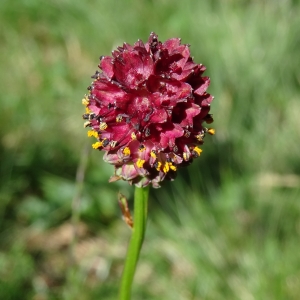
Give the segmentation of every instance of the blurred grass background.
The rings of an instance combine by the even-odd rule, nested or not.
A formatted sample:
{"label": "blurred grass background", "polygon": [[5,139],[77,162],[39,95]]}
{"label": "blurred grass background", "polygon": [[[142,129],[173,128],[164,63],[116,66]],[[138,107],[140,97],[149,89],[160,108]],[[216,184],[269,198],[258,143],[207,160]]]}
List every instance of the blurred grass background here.
{"label": "blurred grass background", "polygon": [[[133,299],[246,299],[299,299],[300,289],[300,159],[299,155],[300,119],[299,85],[300,81],[300,2],[295,0],[233,1],[169,1],[147,0],[114,1],[26,0],[12,1],[0,0],[0,84],[1,88],[0,139],[0,299],[69,300],[116,299],[123,262],[130,232],[121,220],[117,200],[117,190],[132,198],[133,188],[124,183],[106,183],[114,168],[104,164],[99,153],[92,150],[83,128],[81,100],[97,67],[99,55],[108,55],[112,49],[124,42],[133,43],[139,38],[146,41],[151,31],[155,31],[162,41],[171,37],[181,37],[183,42],[190,44],[195,61],[207,65],[207,75],[211,77],[209,92],[215,96],[212,107],[217,135],[206,139],[201,157],[187,169],[181,169],[175,183],[166,183],[163,188],[151,191],[149,224],[133,291]],[[85,173],[84,186],[75,183],[77,169]]]}

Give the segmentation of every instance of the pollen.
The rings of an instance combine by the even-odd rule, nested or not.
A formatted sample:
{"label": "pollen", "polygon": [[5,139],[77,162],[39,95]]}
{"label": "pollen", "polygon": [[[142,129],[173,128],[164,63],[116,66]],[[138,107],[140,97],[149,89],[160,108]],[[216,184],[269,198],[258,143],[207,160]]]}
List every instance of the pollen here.
{"label": "pollen", "polygon": [[88,137],[93,137],[98,138],[99,136],[98,132],[97,132],[93,130],[89,130],[87,133]]}
{"label": "pollen", "polygon": [[92,111],[87,107],[85,108],[86,114],[90,114]]}
{"label": "pollen", "polygon": [[123,154],[126,156],[130,155],[131,153],[130,149],[128,148],[130,147],[125,147],[123,150]]}
{"label": "pollen", "polygon": [[184,135],[187,139],[190,135],[192,133],[190,131],[186,131]]}
{"label": "pollen", "polygon": [[101,130],[104,130],[108,127],[107,123],[103,122],[101,122],[99,126],[100,131]]}
{"label": "pollen", "polygon": [[204,134],[199,134],[194,137],[198,138],[196,139],[201,142],[203,140]]}
{"label": "pollen", "polygon": [[154,151],[151,151],[150,154],[151,157],[155,159],[157,158],[157,157]]}
{"label": "pollen", "polygon": [[215,129],[211,128],[209,128],[207,132],[212,135],[216,134],[215,133]]}
{"label": "pollen", "polygon": [[163,168],[163,172],[165,173],[169,172],[170,168],[170,164],[169,166],[170,162],[169,164],[168,162],[164,164]]}
{"label": "pollen", "polygon": [[100,149],[98,148],[102,147],[102,142],[98,142],[100,141],[97,142],[93,144],[92,143],[92,148],[95,149]]}
{"label": "pollen", "polygon": [[136,140],[136,134],[133,132],[132,131],[131,138],[132,140]]}
{"label": "pollen", "polygon": [[158,162],[156,168],[159,172],[162,164],[161,162],[160,162]]}
{"label": "pollen", "polygon": [[169,165],[171,170],[176,171],[177,169],[178,168],[171,163],[168,163],[171,165]]}
{"label": "pollen", "polygon": [[145,160],[139,159],[138,159],[136,163],[136,164],[138,168],[142,168],[145,162]]}
{"label": "pollen", "polygon": [[85,96],[82,100],[82,104],[86,106],[89,104],[89,100],[87,96]]}
{"label": "pollen", "polygon": [[147,148],[143,145],[140,145],[139,150],[141,152],[145,151],[146,149]]}
{"label": "pollen", "polygon": [[201,152],[202,152],[202,148],[201,150],[200,148],[196,146],[193,150],[200,156]]}
{"label": "pollen", "polygon": [[118,123],[122,121],[123,118],[122,115],[118,115],[116,118],[116,122],[118,122]]}

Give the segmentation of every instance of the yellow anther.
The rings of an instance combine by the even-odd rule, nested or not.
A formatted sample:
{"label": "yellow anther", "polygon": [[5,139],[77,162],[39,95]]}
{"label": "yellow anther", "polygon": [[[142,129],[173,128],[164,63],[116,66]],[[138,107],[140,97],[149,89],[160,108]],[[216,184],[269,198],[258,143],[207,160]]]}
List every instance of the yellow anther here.
{"label": "yellow anther", "polygon": [[91,123],[92,122],[88,121],[84,123],[84,128],[85,128],[91,125]]}
{"label": "yellow anther", "polygon": [[151,157],[155,159],[157,158],[157,157],[154,151],[151,151],[150,154]]}
{"label": "yellow anther", "polygon": [[99,136],[98,132],[97,132],[93,130],[89,130],[87,133],[88,137],[93,137],[98,138]]}
{"label": "yellow anther", "polygon": [[89,100],[87,96],[85,96],[82,100],[82,104],[86,106],[89,104]]}
{"label": "yellow anther", "polygon": [[168,162],[164,164],[163,168],[163,172],[165,173],[169,172],[170,167]]}
{"label": "yellow anther", "polygon": [[131,134],[131,138],[132,140],[136,140],[136,135],[133,131]]}
{"label": "yellow anther", "polygon": [[92,111],[87,107],[85,108],[86,114],[90,114]]}
{"label": "yellow anther", "polygon": [[129,156],[131,152],[129,148],[129,147],[125,147],[123,150],[123,154],[127,156],[128,154]]}
{"label": "yellow anther", "polygon": [[107,123],[103,122],[101,122],[99,126],[100,131],[101,130],[104,130],[108,127]]}
{"label": "yellow anther", "polygon": [[138,159],[136,163],[136,164],[138,168],[142,168],[144,163],[145,163],[145,160],[139,159]]}
{"label": "yellow anther", "polygon": [[184,134],[184,135],[187,139],[190,135],[192,133],[190,131],[186,131]]}
{"label": "yellow anther", "polygon": [[207,132],[212,135],[216,134],[215,133],[215,129],[211,128],[209,128]]}
{"label": "yellow anther", "polygon": [[199,134],[194,137],[196,137],[198,141],[202,141],[202,140],[204,136],[204,134]]}
{"label": "yellow anther", "polygon": [[156,169],[159,171],[160,171],[160,169],[162,164],[163,163],[159,162],[158,161]]}
{"label": "yellow anther", "polygon": [[116,122],[121,122],[123,118],[121,115],[118,115],[116,118]]}
{"label": "yellow anther", "polygon": [[198,154],[199,157],[202,151],[202,149],[200,149],[200,148],[196,146],[193,150]]}
{"label": "yellow anther", "polygon": [[142,152],[146,150],[146,147],[144,145],[140,145],[139,147],[139,151]]}
{"label": "yellow anther", "polygon": [[170,164],[170,169],[174,171],[178,170],[177,169],[176,165],[175,167],[171,162]]}
{"label": "yellow anther", "polygon": [[97,149],[101,147],[102,147],[102,142],[98,142],[100,141],[97,142],[93,144],[92,145],[93,149]]}

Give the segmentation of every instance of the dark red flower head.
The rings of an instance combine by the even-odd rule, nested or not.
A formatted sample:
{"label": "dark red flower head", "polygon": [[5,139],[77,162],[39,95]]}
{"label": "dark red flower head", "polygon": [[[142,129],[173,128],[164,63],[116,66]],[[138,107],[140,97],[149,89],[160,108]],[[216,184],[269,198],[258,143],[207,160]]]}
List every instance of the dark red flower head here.
{"label": "dark red flower head", "polygon": [[189,164],[195,158],[199,156],[202,151],[198,146],[203,144],[203,139],[206,133],[214,134],[214,130],[203,127],[203,122],[210,124],[213,120],[209,112],[213,97],[206,92],[210,82],[209,77],[201,77],[206,68],[201,64],[195,64],[190,54],[189,45],[182,45],[179,38],[169,39],[162,44],[155,33],[151,33],[149,39],[146,44],[139,40],[132,46],[126,43],[121,47],[112,52],[112,56],[101,56],[99,66],[101,72],[97,71],[93,76],[94,80],[88,88],[89,92],[83,99],[83,103],[86,107],[86,112],[82,118],[86,119],[85,127],[92,127],[87,136],[94,136],[98,140],[92,145],[94,149],[105,151],[104,160],[115,166],[115,174],[110,181],[122,179],[141,188],[151,183],[155,187],[159,187],[159,183],[165,179],[174,179],[178,167]]}

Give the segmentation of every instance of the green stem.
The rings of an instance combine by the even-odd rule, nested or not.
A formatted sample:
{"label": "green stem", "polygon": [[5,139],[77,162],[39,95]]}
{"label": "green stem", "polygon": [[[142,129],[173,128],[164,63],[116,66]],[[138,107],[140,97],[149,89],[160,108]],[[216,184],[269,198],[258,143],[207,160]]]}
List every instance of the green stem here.
{"label": "green stem", "polygon": [[127,255],[123,272],[122,276],[120,292],[119,296],[119,300],[130,300],[131,296],[131,288],[140,252],[141,247],[144,239],[145,232],[147,219],[148,201],[149,190],[149,186],[143,188],[135,187],[134,204],[134,224],[131,237],[128,248]]}

